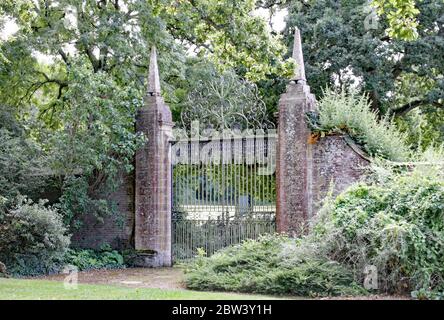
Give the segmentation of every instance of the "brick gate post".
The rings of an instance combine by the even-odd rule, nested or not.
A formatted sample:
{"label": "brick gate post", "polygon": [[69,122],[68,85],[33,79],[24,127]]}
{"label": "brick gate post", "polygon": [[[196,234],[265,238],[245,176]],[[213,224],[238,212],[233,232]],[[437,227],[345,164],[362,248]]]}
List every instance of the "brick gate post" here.
{"label": "brick gate post", "polygon": [[314,95],[310,93],[310,88],[306,83],[304,64],[300,33],[297,27],[294,35],[293,58],[297,65],[294,77],[287,86],[286,92],[281,97],[279,102],[278,135],[276,176],[277,182],[277,211],[276,215],[277,231],[287,233],[293,236],[300,235],[307,221],[312,215],[312,158],[312,147],[308,142],[310,131],[306,123],[306,112],[315,109],[315,100]]}
{"label": "brick gate post", "polygon": [[136,131],[144,133],[148,140],[144,147],[136,152],[135,163],[135,248],[139,253],[138,265],[149,267],[171,266],[172,262],[171,247],[171,204],[172,200],[171,179],[171,150],[170,141],[173,127],[171,111],[162,98],[161,94],[156,52],[155,46],[151,51],[148,82],[148,93],[144,101],[144,106],[139,110],[136,120]]}

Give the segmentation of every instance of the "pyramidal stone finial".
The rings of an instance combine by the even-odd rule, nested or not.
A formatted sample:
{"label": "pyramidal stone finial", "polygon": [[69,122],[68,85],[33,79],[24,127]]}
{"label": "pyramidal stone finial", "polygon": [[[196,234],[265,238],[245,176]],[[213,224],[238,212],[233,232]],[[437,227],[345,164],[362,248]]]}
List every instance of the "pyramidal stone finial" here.
{"label": "pyramidal stone finial", "polygon": [[152,96],[156,95],[160,95],[161,91],[160,84],[159,69],[158,71],[157,54],[156,48],[154,45],[151,50],[150,59],[149,71],[148,80],[148,94]]}
{"label": "pyramidal stone finial", "polygon": [[293,52],[292,57],[295,61],[297,65],[293,79],[294,80],[298,83],[305,83],[306,81],[304,62],[302,48],[302,43],[301,38],[300,31],[296,26],[295,28],[294,39]]}

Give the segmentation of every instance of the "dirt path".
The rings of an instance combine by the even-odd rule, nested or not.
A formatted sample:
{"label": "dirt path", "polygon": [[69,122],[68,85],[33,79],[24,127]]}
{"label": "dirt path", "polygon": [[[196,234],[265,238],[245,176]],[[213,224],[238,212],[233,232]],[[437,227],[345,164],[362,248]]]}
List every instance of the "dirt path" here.
{"label": "dirt path", "polygon": [[[92,270],[79,272],[78,277],[79,283],[117,285],[136,288],[151,288],[174,289],[183,289],[183,273],[181,269],[172,267],[174,268],[133,268],[110,270]],[[66,275],[61,274],[47,276],[39,277],[39,279],[50,280],[63,281]]]}

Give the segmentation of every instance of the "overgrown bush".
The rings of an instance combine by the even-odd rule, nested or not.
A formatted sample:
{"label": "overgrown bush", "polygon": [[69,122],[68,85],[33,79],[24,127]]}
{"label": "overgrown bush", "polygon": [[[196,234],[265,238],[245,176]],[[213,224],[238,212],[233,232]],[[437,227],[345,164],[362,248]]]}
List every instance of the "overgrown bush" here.
{"label": "overgrown bush", "polygon": [[379,119],[378,114],[371,110],[371,106],[368,98],[364,95],[358,95],[344,89],[338,92],[331,89],[327,89],[318,104],[318,112],[307,114],[309,124],[316,135],[322,136],[332,134],[349,134],[371,157],[380,157],[394,161],[404,161],[410,158],[410,152],[404,135],[400,133],[396,127],[390,119],[386,118]]}
{"label": "overgrown bush", "polygon": [[186,284],[188,288],[200,290],[220,290],[283,295],[287,294],[307,296],[317,296],[351,294],[361,294],[365,292],[363,288],[354,282],[352,273],[334,261],[303,254],[300,255],[301,261],[295,261],[292,256],[287,255],[289,248],[299,247],[300,243],[296,240],[281,236],[270,236],[262,236],[258,241],[250,240],[245,241],[241,244],[224,249],[208,258],[201,256],[186,266]]}
{"label": "overgrown bush", "polygon": [[6,206],[4,202],[0,210],[0,261],[6,264],[9,273],[20,275],[31,275],[45,273],[57,272],[63,263],[64,256],[70,243],[70,238],[64,225],[60,213],[54,208],[45,206],[46,202],[42,200],[37,203],[34,203],[25,197],[19,197],[13,205]]}
{"label": "overgrown bush", "polygon": [[80,270],[103,269],[114,269],[121,268],[125,267],[124,260],[123,256],[118,251],[114,250],[107,246],[100,249],[102,250],[82,249],[69,249],[66,256],[65,263],[76,266]]}
{"label": "overgrown bush", "polygon": [[340,263],[354,271],[356,281],[363,281],[365,267],[371,265],[377,268],[379,289],[385,292],[411,292],[415,295],[421,294],[430,296],[441,295],[444,290],[444,163],[435,165],[429,164],[417,165],[414,169],[404,170],[378,166],[375,171],[372,183],[355,185],[335,199],[326,203],[314,228],[311,241],[318,244],[318,253]]}

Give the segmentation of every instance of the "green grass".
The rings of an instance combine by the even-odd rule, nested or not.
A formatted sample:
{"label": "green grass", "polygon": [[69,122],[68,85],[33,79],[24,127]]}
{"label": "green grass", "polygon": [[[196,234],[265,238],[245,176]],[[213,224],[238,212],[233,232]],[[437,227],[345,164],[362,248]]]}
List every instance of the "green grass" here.
{"label": "green grass", "polygon": [[130,288],[106,285],[99,285],[79,284],[77,289],[68,290],[64,288],[63,282],[42,280],[8,279],[0,278],[0,300],[85,300],[89,299],[93,300],[97,299],[104,300],[167,300],[171,299],[184,300],[239,300],[262,299],[274,299],[273,297],[256,295],[247,295],[231,293],[203,292],[184,290],[169,290],[149,288]]}

